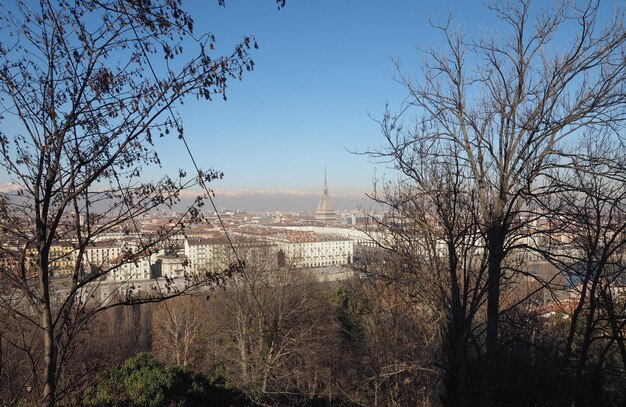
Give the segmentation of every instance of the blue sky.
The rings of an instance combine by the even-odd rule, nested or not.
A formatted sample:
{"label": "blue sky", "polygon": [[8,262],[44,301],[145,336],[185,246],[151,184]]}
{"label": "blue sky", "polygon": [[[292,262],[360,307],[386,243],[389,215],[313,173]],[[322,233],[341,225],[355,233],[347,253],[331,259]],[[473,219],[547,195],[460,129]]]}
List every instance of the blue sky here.
{"label": "blue sky", "polygon": [[[217,54],[230,54],[234,45],[246,35],[254,35],[260,47],[254,51],[255,71],[246,74],[241,82],[230,81],[226,103],[219,98],[211,102],[188,100],[177,108],[183,120],[187,139],[201,168],[219,168],[226,176],[211,186],[224,196],[237,190],[284,191],[319,193],[322,187],[324,170],[326,164],[331,195],[358,196],[371,190],[373,176],[386,173],[386,164],[373,162],[367,157],[349,151],[374,149],[383,142],[378,126],[368,115],[380,118],[388,101],[392,111],[397,110],[406,95],[405,89],[395,81],[394,57],[400,61],[404,72],[414,72],[420,57],[416,47],[430,48],[443,40],[429,24],[429,18],[443,22],[451,10],[454,15],[454,25],[472,35],[498,32],[498,23],[480,0],[388,0],[288,0],[285,8],[278,10],[274,0],[226,0],[226,7],[217,6],[217,0],[188,1],[182,4],[194,16],[196,33],[211,32],[217,37]],[[173,136],[156,140],[163,167],[149,168],[145,174],[151,178],[159,178],[166,173],[175,175],[181,167],[191,172],[192,167],[182,143]],[[607,17],[616,1],[603,2],[603,20]],[[535,2],[540,7],[552,4],[551,0]],[[0,173],[0,184],[9,181]],[[559,43],[567,43],[570,38],[559,38]]]}
{"label": "blue sky", "polygon": [[[348,152],[376,147],[382,142],[378,126],[368,115],[381,116],[387,100],[393,106],[399,106],[406,92],[394,79],[393,58],[399,58],[408,69],[417,62],[416,44],[429,45],[433,40],[427,17],[444,18],[452,7],[461,21],[480,21],[481,15],[474,12],[480,2],[460,8],[451,1],[366,1],[362,0],[318,1],[288,0],[285,9],[278,10],[272,0],[244,1],[229,0],[223,9],[210,1],[194,3],[192,10],[198,32],[208,30],[217,36],[218,50],[226,51],[246,34],[254,34],[260,47],[254,54],[255,70],[244,77],[243,81],[230,83],[227,102],[218,100],[208,103],[187,103],[180,108],[189,142],[203,167],[213,167],[224,171],[225,179],[215,183],[214,188],[235,189],[274,189],[318,191],[322,187],[324,164],[328,167],[330,192],[365,192],[371,189],[375,168],[379,176],[385,165],[371,163],[371,159]],[[160,150],[165,171],[176,169],[185,160],[183,147],[172,138]]]}
{"label": "blue sky", "polygon": [[[219,100],[209,103],[188,103],[181,110],[189,142],[203,167],[213,167],[225,172],[225,178],[213,185],[218,189],[266,189],[319,191],[322,185],[324,164],[328,169],[330,193],[359,193],[371,191],[373,175],[385,174],[385,165],[349,151],[375,149],[383,141],[377,124],[368,116],[381,117],[387,101],[394,112],[406,96],[406,90],[394,80],[395,70],[392,58],[399,59],[404,72],[414,72],[420,57],[416,47],[428,48],[442,42],[441,35],[429,25],[429,20],[444,22],[451,10],[454,16],[453,28],[459,28],[469,34],[497,33],[501,25],[480,0],[333,0],[288,0],[285,8],[278,10],[273,0],[228,0],[225,8],[217,6],[217,1],[190,2],[197,31],[211,31],[217,36],[218,50],[226,52],[245,35],[254,34],[260,47],[254,54],[255,70],[244,77],[243,82],[231,82],[227,103]],[[161,149],[165,170],[175,170],[185,160],[183,148],[171,139],[166,149]],[[601,15],[605,21],[616,1],[603,1]],[[552,1],[535,1],[535,7],[551,7]],[[556,43],[566,44],[571,38],[557,38]]]}

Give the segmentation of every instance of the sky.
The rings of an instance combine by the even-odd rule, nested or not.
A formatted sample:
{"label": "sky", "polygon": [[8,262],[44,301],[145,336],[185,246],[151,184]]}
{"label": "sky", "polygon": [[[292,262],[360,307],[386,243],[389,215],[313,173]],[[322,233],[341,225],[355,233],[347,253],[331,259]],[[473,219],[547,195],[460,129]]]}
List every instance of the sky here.
{"label": "sky", "polygon": [[[388,102],[392,111],[397,111],[408,92],[396,80],[395,59],[399,61],[403,72],[413,73],[420,58],[417,47],[427,48],[441,43],[443,37],[430,26],[429,21],[444,22],[452,11],[454,27],[475,35],[484,32],[498,32],[498,22],[480,0],[317,0],[288,0],[284,9],[278,10],[274,0],[226,0],[226,7],[218,7],[215,1],[189,2],[198,32],[208,30],[217,36],[218,50],[228,50],[245,35],[254,35],[260,47],[253,55],[256,68],[239,82],[231,82],[228,92],[228,100],[188,104],[181,111],[188,140],[203,166],[216,168],[224,172],[225,178],[213,185],[216,189],[241,190],[321,191],[325,165],[328,172],[328,185],[331,194],[371,192],[374,176],[392,176],[386,163],[375,163],[371,158],[353,152],[377,149],[384,142],[377,123],[372,118],[381,117]],[[181,146],[168,146],[166,155],[161,154],[167,166],[185,159]],[[604,1],[604,14],[611,11],[611,1]],[[535,2],[543,7],[552,1],[547,0]]]}
{"label": "sky", "polygon": [[[231,82],[226,101],[187,103],[179,111],[182,115],[188,140],[202,167],[214,167],[224,172],[224,179],[213,184],[216,189],[236,190],[321,191],[326,165],[330,194],[363,193],[371,190],[373,177],[385,171],[386,165],[354,152],[375,149],[383,143],[377,123],[371,117],[382,117],[386,103],[398,107],[406,95],[404,88],[395,80],[394,57],[410,70],[417,60],[416,44],[429,45],[432,41],[428,18],[446,18],[449,9],[454,8],[465,21],[481,21],[474,7],[460,7],[451,1],[396,0],[387,2],[356,0],[328,1],[288,0],[285,8],[278,10],[273,0],[245,1],[229,0],[224,8],[208,2],[194,2],[191,8],[198,32],[208,30],[216,34],[218,50],[227,51],[245,35],[254,34],[260,48],[253,53],[256,68],[239,82]],[[165,170],[174,169],[185,160],[185,151],[176,140],[168,140],[160,151]]]}
{"label": "sky", "polygon": [[[218,204],[254,207],[254,201],[263,196],[264,208],[286,209],[301,205],[303,195],[313,211],[323,185],[324,168],[327,167],[329,192],[344,209],[362,204],[364,193],[372,191],[374,177],[394,177],[388,165],[354,152],[376,150],[384,141],[374,117],[381,117],[388,102],[391,111],[398,110],[408,92],[398,82],[394,60],[399,60],[403,73],[415,73],[420,56],[416,47],[428,48],[440,44],[443,38],[429,24],[429,20],[444,22],[451,11],[454,17],[453,26],[471,34],[498,31],[498,22],[480,0],[287,0],[286,6],[279,10],[273,0],[227,0],[225,8],[218,6],[217,0],[183,1],[183,6],[193,14],[196,33],[211,32],[216,36],[216,54],[229,54],[237,42],[247,35],[254,35],[260,48],[252,53],[255,70],[244,74],[243,81],[230,81],[225,102],[218,98],[211,102],[188,99],[177,110],[182,118],[187,140],[200,167],[224,171],[224,178],[209,185],[216,191]],[[191,171],[192,167],[183,144],[175,137],[155,140],[163,167],[150,167],[145,174],[155,180],[165,174],[177,174],[179,167]],[[612,1],[603,3],[605,19],[610,13]],[[552,1],[547,0],[535,2],[544,6]],[[299,204],[286,204],[289,199]]]}

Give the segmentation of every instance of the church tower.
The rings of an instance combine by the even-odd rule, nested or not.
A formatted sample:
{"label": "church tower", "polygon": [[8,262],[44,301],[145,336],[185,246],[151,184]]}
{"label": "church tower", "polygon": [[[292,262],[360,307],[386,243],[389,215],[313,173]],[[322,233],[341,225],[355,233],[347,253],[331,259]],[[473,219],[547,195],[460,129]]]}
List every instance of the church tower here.
{"label": "church tower", "polygon": [[337,216],[332,204],[332,202],[328,194],[327,177],[326,168],[325,166],[324,177],[324,185],[322,195],[318,204],[316,214],[316,220],[321,222],[328,223],[336,223],[337,219]]}

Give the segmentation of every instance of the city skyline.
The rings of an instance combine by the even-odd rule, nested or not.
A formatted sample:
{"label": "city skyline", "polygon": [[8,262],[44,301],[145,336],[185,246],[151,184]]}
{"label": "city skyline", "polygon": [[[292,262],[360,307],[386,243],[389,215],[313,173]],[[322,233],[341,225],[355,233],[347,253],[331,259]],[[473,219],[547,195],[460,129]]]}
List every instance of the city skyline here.
{"label": "city skyline", "polygon": [[0,189],[0,405],[71,406],[263,405],[376,406],[573,406],[626,404],[626,5],[623,0],[448,0],[344,1],[264,0],[258,2],[170,0],[18,0],[0,4]]}
{"label": "city skyline", "polygon": [[[217,208],[223,208],[235,210],[243,210],[257,212],[279,211],[294,212],[309,212],[314,213],[319,200],[324,192],[321,187],[317,190],[291,189],[268,189],[256,188],[224,189],[219,187],[211,190],[215,194],[212,198]],[[373,211],[375,206],[365,193],[345,191],[334,191],[331,184],[327,192],[338,211],[351,211],[358,210],[368,212]],[[180,191],[181,202],[174,207],[178,209],[187,208],[199,196],[204,194],[198,187]],[[13,200],[19,200],[19,185],[11,183],[6,184],[0,184],[0,192]]]}

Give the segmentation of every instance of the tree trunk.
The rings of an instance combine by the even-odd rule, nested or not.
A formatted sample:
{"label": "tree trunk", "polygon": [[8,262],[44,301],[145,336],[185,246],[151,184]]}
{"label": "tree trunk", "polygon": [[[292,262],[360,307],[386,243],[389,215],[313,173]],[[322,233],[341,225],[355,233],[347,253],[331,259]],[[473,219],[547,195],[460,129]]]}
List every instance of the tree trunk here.
{"label": "tree trunk", "polygon": [[607,311],[611,328],[612,334],[617,345],[622,361],[622,367],[623,371],[626,371],[626,346],[624,342],[624,326],[620,327],[617,322],[619,317],[615,312],[615,305],[609,292],[606,292],[611,288],[606,288],[601,294],[604,302],[606,311]]}
{"label": "tree trunk", "polygon": [[4,365],[3,342],[3,337],[1,333],[0,336],[0,386],[2,385],[2,381],[1,383],[2,377],[2,373]]}
{"label": "tree trunk", "polygon": [[496,219],[487,231],[488,257],[488,285],[486,343],[486,351],[485,362],[483,368],[483,376],[481,392],[481,406],[490,406],[494,405],[495,382],[497,365],[499,314],[499,302],[501,279],[501,267],[504,255],[504,236],[502,222]]}
{"label": "tree trunk", "polygon": [[453,332],[450,339],[453,353],[450,363],[452,365],[447,367],[451,370],[448,374],[450,376],[447,388],[447,400],[444,404],[448,406],[463,407],[467,405],[466,370],[467,351],[465,341],[465,329],[461,326],[462,322],[457,319],[454,323]]}
{"label": "tree trunk", "polygon": [[246,322],[241,320],[240,316],[239,325],[239,331],[238,333],[240,337],[238,343],[240,355],[240,362],[242,379],[244,384],[248,384],[250,381],[248,369],[249,364],[248,351],[248,334],[246,325]]}
{"label": "tree trunk", "polygon": [[573,389],[573,406],[579,405],[578,401],[581,397],[581,384],[583,373],[587,365],[588,355],[591,345],[594,328],[595,317],[597,302],[595,291],[597,286],[595,280],[589,294],[589,307],[588,314],[586,317],[582,343],[575,372],[575,376],[572,391]]}
{"label": "tree trunk", "polygon": [[466,329],[467,331],[465,311],[461,299],[461,292],[458,281],[457,269],[458,267],[458,259],[454,242],[453,231],[450,231],[448,241],[448,262],[451,290],[450,320],[448,327],[447,343],[448,349],[448,362],[446,368],[446,380],[444,405],[449,406],[462,407],[466,405],[466,362],[467,358],[466,349]]}
{"label": "tree trunk", "polygon": [[55,405],[56,387],[56,346],[54,338],[54,328],[52,320],[49,284],[48,251],[45,247],[40,247],[40,287],[42,295],[41,323],[43,336],[44,356],[43,360],[44,364],[44,385],[42,403],[42,407],[51,407]]}

